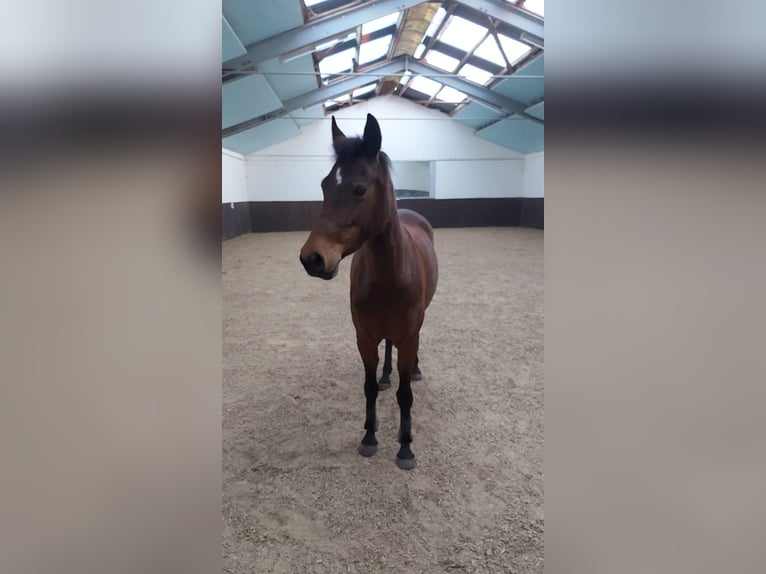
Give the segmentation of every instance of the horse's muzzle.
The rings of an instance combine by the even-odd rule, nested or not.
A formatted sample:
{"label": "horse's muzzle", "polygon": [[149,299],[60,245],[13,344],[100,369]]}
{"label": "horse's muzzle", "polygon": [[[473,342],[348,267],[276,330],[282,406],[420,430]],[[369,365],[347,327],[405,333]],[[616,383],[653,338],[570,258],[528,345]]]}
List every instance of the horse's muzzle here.
{"label": "horse's muzzle", "polygon": [[318,277],[327,280],[332,279],[336,274],[337,268],[331,271],[326,269],[323,257],[318,253],[314,252],[305,257],[301,256],[300,258],[301,262],[309,275],[314,277]]}

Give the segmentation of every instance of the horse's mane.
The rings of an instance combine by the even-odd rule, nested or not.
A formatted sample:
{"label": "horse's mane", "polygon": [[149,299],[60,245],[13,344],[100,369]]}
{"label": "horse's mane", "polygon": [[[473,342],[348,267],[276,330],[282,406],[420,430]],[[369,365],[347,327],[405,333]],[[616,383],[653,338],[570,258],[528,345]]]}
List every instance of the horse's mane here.
{"label": "horse's mane", "polygon": [[[371,159],[362,139],[359,137],[346,138],[335,147],[337,163],[340,165],[348,164],[360,158]],[[388,155],[384,152],[380,151],[378,154],[382,164],[389,176],[392,168],[392,163]]]}

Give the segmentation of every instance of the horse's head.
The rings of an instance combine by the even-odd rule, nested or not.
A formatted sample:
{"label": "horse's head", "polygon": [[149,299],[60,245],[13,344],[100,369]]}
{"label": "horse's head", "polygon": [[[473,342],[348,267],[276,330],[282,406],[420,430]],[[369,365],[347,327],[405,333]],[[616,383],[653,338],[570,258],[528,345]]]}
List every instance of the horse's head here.
{"label": "horse's head", "polygon": [[321,182],[324,199],[319,217],[300,253],[300,259],[306,270],[311,276],[332,279],[337,273],[340,260],[358,250],[367,240],[380,234],[395,211],[395,207],[387,157],[381,150],[381,134],[378,121],[368,113],[363,137],[347,138],[339,128],[333,115],[332,122],[332,138],[337,160],[328,175]]}

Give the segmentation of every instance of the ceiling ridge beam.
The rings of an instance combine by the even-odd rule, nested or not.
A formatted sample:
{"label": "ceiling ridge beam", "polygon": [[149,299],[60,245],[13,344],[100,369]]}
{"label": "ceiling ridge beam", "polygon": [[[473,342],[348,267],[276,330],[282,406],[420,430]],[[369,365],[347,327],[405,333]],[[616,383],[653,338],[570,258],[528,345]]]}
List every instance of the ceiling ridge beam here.
{"label": "ceiling ridge beam", "polygon": [[[272,120],[298,110],[310,107],[351,91],[356,88],[371,82],[370,77],[360,76],[349,76],[285,101],[280,109],[246,120],[222,130],[222,138],[226,138],[259,126]],[[400,72],[405,69],[405,56],[400,56],[394,59],[360,70],[364,73],[374,73],[383,76]]]}
{"label": "ceiling ridge beam", "polygon": [[[542,120],[526,113],[527,104],[507,97],[482,86],[456,76],[446,76],[438,78],[439,82],[458,90],[477,101],[505,111],[512,114],[516,114],[540,124],[545,124]],[[409,60],[407,64],[410,71],[414,74],[443,74],[442,70],[418,61]]]}
{"label": "ceiling ridge beam", "polygon": [[327,17],[309,21],[303,25],[251,44],[245,46],[247,53],[223,63],[223,71],[234,72],[247,66],[255,65],[290,52],[311,47],[347,30],[351,30],[363,24],[396,11],[400,11],[420,3],[424,0],[377,0],[360,5],[348,10],[332,14]]}
{"label": "ceiling ridge beam", "polygon": [[463,5],[504,23],[520,33],[526,34],[530,40],[537,44],[542,48],[544,45],[544,19],[538,16],[507,2],[500,0],[458,0],[458,3]]}

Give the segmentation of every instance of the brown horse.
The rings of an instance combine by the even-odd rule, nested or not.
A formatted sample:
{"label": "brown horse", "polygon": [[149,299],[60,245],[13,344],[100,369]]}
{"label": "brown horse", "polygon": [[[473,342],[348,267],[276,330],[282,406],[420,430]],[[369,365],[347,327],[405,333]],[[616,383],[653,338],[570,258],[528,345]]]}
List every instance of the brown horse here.
{"label": "brown horse", "polygon": [[399,450],[396,461],[399,468],[410,469],[415,466],[415,457],[411,449],[411,408],[413,401],[411,386],[413,372],[418,379],[417,357],[420,331],[426,310],[436,290],[438,270],[431,226],[421,215],[408,210],[397,210],[388,157],[381,150],[381,132],[377,120],[368,113],[363,138],[346,138],[332,117],[332,138],[337,160],[321,184],[324,198],[319,217],[301,251],[300,259],[309,275],[329,280],[336,276],[341,259],[353,253],[350,296],[352,317],[356,330],[358,349],[364,364],[366,408],[365,432],[359,451],[363,456],[372,456],[377,450],[376,431],[378,427],[376,404],[379,386],[376,380],[379,342],[386,339],[386,362],[380,388],[385,388],[391,368],[391,344],[397,347],[399,382],[397,397],[400,410]]}

